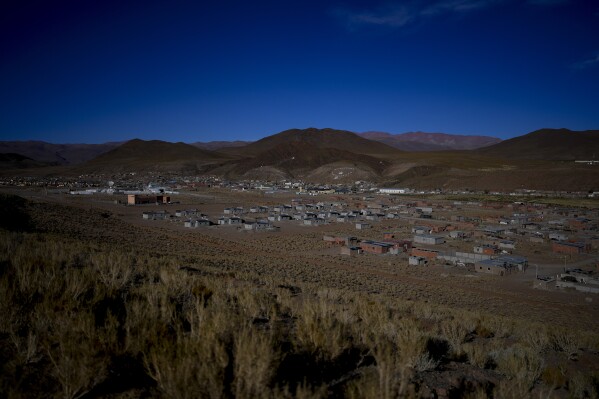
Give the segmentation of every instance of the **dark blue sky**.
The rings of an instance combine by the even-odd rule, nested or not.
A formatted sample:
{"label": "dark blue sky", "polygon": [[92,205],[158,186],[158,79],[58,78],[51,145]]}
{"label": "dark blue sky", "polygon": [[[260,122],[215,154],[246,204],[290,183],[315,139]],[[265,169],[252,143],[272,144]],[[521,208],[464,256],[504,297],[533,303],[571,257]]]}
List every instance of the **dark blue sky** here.
{"label": "dark blue sky", "polygon": [[0,7],[0,140],[42,140],[59,143],[74,142],[94,143],[135,138],[193,142],[214,140],[257,139],[292,127],[330,127],[355,131],[377,130],[398,133],[413,130],[512,137],[543,127],[565,127],[577,130],[599,128],[599,2],[595,0],[448,0],[371,1],[311,1],[301,0],[255,1],[35,1],[4,1]]}

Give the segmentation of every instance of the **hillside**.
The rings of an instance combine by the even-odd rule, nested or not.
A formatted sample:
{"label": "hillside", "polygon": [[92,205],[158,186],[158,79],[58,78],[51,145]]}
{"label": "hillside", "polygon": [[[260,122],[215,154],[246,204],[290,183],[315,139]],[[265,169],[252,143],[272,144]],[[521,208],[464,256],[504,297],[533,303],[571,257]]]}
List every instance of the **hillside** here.
{"label": "hillside", "polygon": [[342,166],[346,169],[354,169],[373,177],[379,176],[390,163],[381,159],[334,148],[320,148],[313,143],[304,141],[287,141],[279,144],[251,158],[246,158],[237,162],[232,174],[239,176],[245,175],[260,176],[262,168],[270,175],[276,170],[283,176],[290,177],[304,177],[316,169],[329,164],[337,163],[337,167]]}
{"label": "hillside", "polygon": [[112,142],[100,144],[56,144],[39,141],[4,141],[0,143],[0,153],[11,153],[18,154],[39,162],[48,163],[52,163],[58,165],[77,165],[92,159],[122,144],[123,143]]}
{"label": "hillside", "polygon": [[401,154],[401,151],[387,145],[361,137],[354,133],[347,131],[326,128],[324,129],[309,128],[307,129],[290,129],[267,137],[242,147],[222,149],[224,153],[234,154],[251,157],[268,151],[282,144],[291,143],[301,143],[310,145],[313,148],[323,149],[328,148],[359,154],[390,156]]}
{"label": "hillside", "polygon": [[250,141],[243,141],[238,140],[234,141],[217,141],[203,142],[199,142],[189,143],[193,146],[202,149],[212,151],[217,151],[224,148],[233,147],[241,147],[247,145],[251,143]]}
{"label": "hillside", "polygon": [[573,131],[566,129],[541,129],[525,135],[516,137],[485,148],[477,150],[478,153],[487,156],[493,156],[498,158],[519,159],[554,160],[576,160],[599,159],[599,130]]}
{"label": "hillside", "polygon": [[40,162],[27,157],[20,154],[12,153],[0,153],[0,169],[6,170],[9,169],[24,169],[48,166],[49,164],[44,162]]}
{"label": "hillside", "polygon": [[468,150],[475,149],[495,144],[502,140],[494,137],[484,136],[459,135],[440,133],[410,132],[398,134],[392,134],[384,132],[378,132],[372,131],[359,134],[360,136],[383,143],[402,150],[414,152],[419,151],[438,151],[461,150]]}
{"label": "hillside", "polygon": [[173,143],[155,140],[149,141],[134,139],[80,166],[77,170],[86,171],[112,172],[117,171],[158,171],[162,170],[174,172],[183,172],[196,173],[202,171],[208,165],[227,160],[227,156],[214,152],[200,149],[191,145],[183,143]]}

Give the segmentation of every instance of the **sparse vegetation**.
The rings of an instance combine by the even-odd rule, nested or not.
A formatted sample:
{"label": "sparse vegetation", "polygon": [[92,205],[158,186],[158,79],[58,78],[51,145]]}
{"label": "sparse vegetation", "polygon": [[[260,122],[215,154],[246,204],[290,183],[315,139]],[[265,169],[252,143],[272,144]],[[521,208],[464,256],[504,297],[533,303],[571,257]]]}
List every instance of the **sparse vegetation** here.
{"label": "sparse vegetation", "polygon": [[[287,277],[272,273],[259,257],[234,268],[223,254],[192,255],[177,248],[148,250],[133,237],[119,248],[104,240],[91,229],[81,235],[67,223],[60,227],[41,223],[39,213],[34,218],[40,228],[33,232],[0,231],[0,392],[7,397],[172,397],[179,398],[370,397],[385,398],[442,395],[443,390],[462,397],[527,397],[557,389],[570,397],[597,397],[597,374],[573,365],[583,355],[597,363],[599,335],[595,332],[581,333],[568,328],[550,329],[539,323],[495,315],[491,312],[425,302],[415,288],[394,296],[365,277],[366,289],[354,290],[351,282],[361,274],[345,279],[322,272],[320,281],[296,270]],[[435,380],[458,368],[462,379],[473,372],[480,381],[467,384],[442,383]],[[226,242],[219,243],[225,252],[230,250]],[[51,212],[43,212],[43,218],[51,218]]]}

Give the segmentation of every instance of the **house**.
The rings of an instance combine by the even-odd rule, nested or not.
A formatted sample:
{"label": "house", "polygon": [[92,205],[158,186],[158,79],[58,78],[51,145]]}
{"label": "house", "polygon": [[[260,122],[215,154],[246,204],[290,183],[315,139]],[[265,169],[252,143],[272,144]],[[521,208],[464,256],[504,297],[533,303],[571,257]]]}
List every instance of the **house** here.
{"label": "house", "polygon": [[506,275],[510,271],[501,263],[497,262],[493,259],[489,259],[485,260],[480,260],[475,263],[475,271],[477,272],[497,275],[502,276]]}
{"label": "house", "polygon": [[501,262],[509,268],[515,270],[522,272],[526,271],[528,267],[528,262],[527,258],[523,256],[513,255],[502,255],[494,259],[496,261]]}
{"label": "house", "polygon": [[430,234],[431,232],[431,228],[427,226],[414,226],[411,231],[414,234]]}
{"label": "house", "polygon": [[479,260],[475,264],[475,271],[483,273],[492,274],[503,276],[516,271],[525,271],[528,266],[528,262],[526,258],[521,256],[510,255],[508,256],[502,256],[492,259]]}
{"label": "house", "polygon": [[424,266],[428,264],[428,262],[427,258],[418,256],[409,256],[408,263],[409,265],[420,266]]}
{"label": "house", "polygon": [[408,252],[412,247],[412,241],[408,240],[400,239],[393,239],[391,240],[385,240],[385,242],[392,244],[394,248],[398,250],[397,253],[404,252]]}
{"label": "house", "polygon": [[217,220],[217,224],[220,225],[239,225],[243,224],[244,220],[238,217],[229,217],[231,218],[226,217],[222,217]]}
{"label": "house", "polygon": [[349,256],[356,255],[360,254],[362,250],[361,249],[360,247],[352,246],[343,246],[345,247],[341,247],[340,252],[341,255],[347,255]]}
{"label": "house", "polygon": [[315,226],[324,225],[326,222],[326,220],[321,218],[315,218],[311,219],[304,219],[303,224],[306,225],[311,226]]}
{"label": "house", "polygon": [[555,241],[552,241],[552,252],[555,253],[572,254],[587,253],[590,249],[590,245],[582,242]]}
{"label": "house", "polygon": [[552,232],[548,234],[548,236],[549,240],[562,241],[566,241],[568,240],[568,236],[562,233]]}
{"label": "house", "polygon": [[131,205],[154,204],[165,204],[170,203],[170,196],[160,195],[148,195],[132,194],[127,195],[127,205]]}
{"label": "house", "polygon": [[568,220],[569,225],[572,229],[579,230],[583,230],[588,228],[591,224],[592,220],[584,217],[576,217],[578,218]]}
{"label": "house", "polygon": [[440,251],[430,249],[420,248],[412,248],[410,254],[410,255],[423,257],[429,259],[435,259],[439,255]]}
{"label": "house", "polygon": [[443,244],[445,241],[443,237],[442,236],[438,236],[427,234],[415,234],[413,240],[414,243],[422,244],[433,245]]}
{"label": "house", "polygon": [[368,241],[362,241],[360,244],[362,251],[375,254],[381,254],[388,253],[389,249],[393,247],[393,244],[382,242],[372,241],[366,240]]}
{"label": "house", "polygon": [[489,244],[481,244],[483,245],[474,246],[473,251],[474,249],[474,253],[481,254],[489,255],[493,255],[499,253],[499,249],[497,246]]}
{"label": "house", "polygon": [[501,249],[515,249],[515,242],[510,240],[501,240],[500,242],[499,240],[498,247]]}
{"label": "house", "polygon": [[175,216],[178,217],[186,217],[195,216],[198,214],[198,210],[196,209],[191,209],[187,210],[176,210],[175,212]]}
{"label": "house", "polygon": [[449,236],[450,238],[457,239],[462,239],[466,237],[466,233],[462,231],[458,230],[452,230],[454,231],[450,231]]}
{"label": "house", "polygon": [[530,235],[529,240],[532,243],[539,244],[543,244],[544,242],[544,241],[543,237],[537,236],[531,236]]}
{"label": "house", "polygon": [[143,212],[142,215],[143,219],[150,220],[163,220],[167,218],[168,216],[168,212],[163,210],[159,211],[153,211]]}
{"label": "house", "polygon": [[372,226],[369,223],[359,222],[355,224],[355,228],[359,230],[362,230],[370,228]]}
{"label": "house", "polygon": [[331,246],[345,246],[346,244],[346,238],[344,237],[333,236],[325,235],[322,240]]}
{"label": "house", "polygon": [[184,226],[188,228],[194,228],[206,226],[210,226],[211,222],[207,219],[190,219],[185,221],[184,222]]}
{"label": "house", "polygon": [[248,223],[244,223],[243,226],[244,230],[253,231],[260,231],[276,229],[273,225],[268,222],[261,221],[257,221],[257,222]]}
{"label": "house", "polygon": [[487,226],[480,230],[482,234],[487,236],[494,237],[498,237],[504,234],[506,230],[506,228],[499,226]]}

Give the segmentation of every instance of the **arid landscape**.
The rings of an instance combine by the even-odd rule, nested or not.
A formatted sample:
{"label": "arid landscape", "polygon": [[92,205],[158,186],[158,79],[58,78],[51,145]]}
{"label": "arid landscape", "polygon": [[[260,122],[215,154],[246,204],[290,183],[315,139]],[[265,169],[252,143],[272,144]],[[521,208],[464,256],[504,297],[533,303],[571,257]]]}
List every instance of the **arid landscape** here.
{"label": "arid landscape", "polygon": [[[331,397],[545,398],[596,397],[599,393],[598,205],[588,192],[523,191],[503,192],[377,188],[377,182],[312,183],[288,177],[296,171],[322,167],[328,156],[355,154],[320,142],[320,135],[332,132],[307,132],[318,136],[314,143],[304,137],[297,142],[275,143],[266,151],[259,140],[240,158],[240,147],[232,147],[221,155],[182,144],[130,142],[80,165],[5,170],[2,184],[0,368],[0,390],[8,397],[297,397],[306,398]],[[272,167],[287,177],[276,180],[233,179],[229,176],[285,156],[288,161]],[[388,149],[381,168],[370,160],[373,155],[360,155],[361,165],[378,175],[407,154]],[[202,167],[227,170],[222,177],[187,169],[191,162]],[[309,158],[289,162],[288,147],[305,151]],[[460,157],[466,168],[478,165],[481,154]],[[365,153],[374,154],[380,147],[360,145]],[[589,174],[595,177],[597,165],[586,165]],[[572,162],[563,173],[573,173],[578,166]],[[415,179],[428,177],[409,170]]]}
{"label": "arid landscape", "polygon": [[293,399],[599,399],[599,4],[598,0],[142,1],[20,0],[0,2],[0,399],[41,398],[84,399]]}

